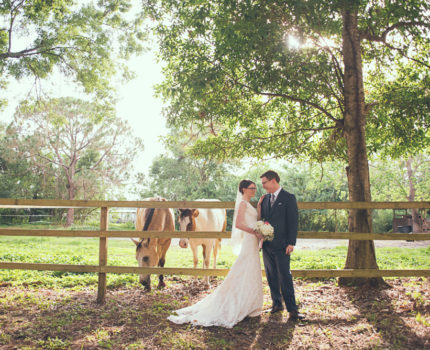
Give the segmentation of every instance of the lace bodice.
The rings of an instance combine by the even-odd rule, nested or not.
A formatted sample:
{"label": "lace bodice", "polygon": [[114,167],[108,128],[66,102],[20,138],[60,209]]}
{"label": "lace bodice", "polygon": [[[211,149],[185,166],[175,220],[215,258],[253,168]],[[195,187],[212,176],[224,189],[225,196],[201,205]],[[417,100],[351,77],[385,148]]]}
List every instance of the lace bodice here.
{"label": "lace bodice", "polygon": [[253,227],[255,225],[258,216],[257,211],[250,203],[244,200],[242,201],[246,203],[245,219],[246,223],[250,225],[250,227]]}

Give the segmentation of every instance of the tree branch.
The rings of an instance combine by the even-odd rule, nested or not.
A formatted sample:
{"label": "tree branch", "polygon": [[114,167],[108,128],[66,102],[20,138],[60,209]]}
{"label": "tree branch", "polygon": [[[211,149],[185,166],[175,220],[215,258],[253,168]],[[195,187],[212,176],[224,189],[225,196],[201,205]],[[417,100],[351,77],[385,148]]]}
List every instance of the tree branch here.
{"label": "tree branch", "polygon": [[415,62],[425,66],[428,68],[430,68],[430,65],[424,62],[414,58],[407,56],[402,49],[398,48],[395,47],[391,45],[386,42],[383,42],[384,45],[393,50],[395,50],[397,51],[404,57]]}
{"label": "tree branch", "polygon": [[11,8],[10,15],[10,23],[8,37],[9,42],[8,43],[8,54],[11,50],[12,42],[12,32],[15,19],[18,13],[18,9],[22,6],[25,0],[21,0],[14,8]]}
{"label": "tree branch", "polygon": [[309,105],[319,110],[333,121],[335,122],[337,128],[343,129],[343,125],[342,121],[337,119],[330,113],[327,110],[315,103],[299,98],[285,94],[278,93],[260,92],[254,90],[250,87],[245,84],[244,84],[237,81],[235,83],[250,90],[259,95],[266,96],[275,97],[279,97],[287,99],[292,101],[301,103]]}
{"label": "tree branch", "polygon": [[49,48],[42,49],[43,47],[43,40],[40,44],[32,48],[27,49],[16,52],[12,52],[0,53],[0,59],[11,58],[18,58],[32,56],[42,54],[46,54],[53,55],[57,57],[62,58],[60,54],[54,52],[57,50],[64,50],[77,51],[86,52],[85,50],[81,50],[79,47],[73,46],[57,46]]}
{"label": "tree branch", "polygon": [[319,131],[334,129],[336,129],[339,127],[335,126],[330,126],[332,127],[313,128],[302,128],[298,129],[285,133],[274,135],[267,137],[254,137],[254,139],[261,140],[269,140],[274,138],[283,137],[301,132],[307,131],[311,131],[314,133],[313,134]]}
{"label": "tree branch", "polygon": [[119,134],[115,133],[114,138],[111,145],[104,153],[96,163],[91,167],[90,171],[93,171],[102,161],[105,157],[112,149],[115,145],[115,142],[118,135]]}
{"label": "tree branch", "polygon": [[396,29],[404,27],[417,26],[421,26],[430,29],[430,24],[425,22],[417,21],[412,21],[410,22],[399,22],[393,25],[388,27],[383,31],[381,35],[375,35],[369,32],[369,30],[364,31],[360,31],[359,36],[360,34],[360,40],[365,39],[369,41],[380,42],[385,42],[386,40],[386,36],[392,31]]}
{"label": "tree branch", "polygon": [[381,35],[375,35],[369,32],[369,30],[360,32],[360,40],[365,39],[372,42],[379,42],[381,43],[390,49],[398,51],[402,56],[408,59],[425,66],[425,67],[430,68],[430,65],[424,62],[414,58],[410,57],[401,49],[395,47],[388,43],[386,39],[388,34],[392,31],[399,28],[406,27],[417,26],[421,26],[430,29],[430,24],[425,22],[417,21],[412,21],[410,22],[400,22],[388,27],[383,31]]}
{"label": "tree branch", "polygon": [[[337,101],[339,108],[341,111],[342,115],[344,115],[344,111],[343,104],[341,99],[336,93],[329,80],[325,78],[325,77],[323,74],[322,76],[330,90],[332,94],[335,98]],[[342,87],[341,87],[342,89],[344,88]]]}
{"label": "tree branch", "polygon": [[0,59],[11,58],[17,58],[35,55],[42,53],[37,51],[38,50],[42,47],[39,45],[37,46],[33,48],[27,49],[17,52],[11,52],[9,51],[5,53],[1,53],[0,55]]}
{"label": "tree branch", "polygon": [[[308,136],[298,145],[297,150],[300,150],[308,141],[310,139],[315,135],[317,131],[320,131],[318,130],[313,130],[313,132]],[[333,129],[335,128],[334,126]]]}
{"label": "tree branch", "polygon": [[367,115],[373,107],[377,106],[378,104],[379,106],[379,102],[374,102],[370,103],[366,103],[365,106],[365,115]]}
{"label": "tree branch", "polygon": [[64,165],[65,164],[61,164],[45,156],[40,153],[38,153],[38,157],[39,157],[46,160],[50,163],[55,164],[64,168],[67,169]]}
{"label": "tree branch", "polygon": [[69,169],[64,163],[62,159],[60,154],[59,153],[58,148],[51,145],[53,144],[49,143],[50,147],[54,152],[55,153],[60,164],[56,163],[57,164],[61,166],[65,169],[67,170]]}
{"label": "tree branch", "polygon": [[[329,53],[332,59],[336,74],[336,77],[338,81],[339,88],[340,88],[343,93],[344,90],[344,75],[341,68],[340,64],[334,53],[331,51],[329,47],[319,45],[315,40],[314,43],[316,46]],[[323,39],[322,36],[318,36],[322,39]]]}

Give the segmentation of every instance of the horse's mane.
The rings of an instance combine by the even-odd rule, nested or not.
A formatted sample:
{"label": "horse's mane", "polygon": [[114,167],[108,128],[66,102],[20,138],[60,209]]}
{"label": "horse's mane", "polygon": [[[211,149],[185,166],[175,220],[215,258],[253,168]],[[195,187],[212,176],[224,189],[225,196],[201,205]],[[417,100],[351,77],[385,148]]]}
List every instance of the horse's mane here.
{"label": "horse's mane", "polygon": [[[143,199],[145,201],[166,201],[166,199],[162,197],[152,197]],[[144,223],[146,222],[150,214],[150,209],[152,208],[145,208],[144,211]]]}
{"label": "horse's mane", "polygon": [[[143,219],[144,226],[147,221],[149,217],[151,212],[151,208],[144,208],[144,216],[143,214],[144,220]],[[146,198],[142,200],[144,201],[166,201],[166,199],[162,197],[149,197],[151,198]],[[150,238],[143,238],[140,242],[136,249],[137,250],[139,250],[142,246],[142,244],[144,244],[148,245],[150,241]]]}

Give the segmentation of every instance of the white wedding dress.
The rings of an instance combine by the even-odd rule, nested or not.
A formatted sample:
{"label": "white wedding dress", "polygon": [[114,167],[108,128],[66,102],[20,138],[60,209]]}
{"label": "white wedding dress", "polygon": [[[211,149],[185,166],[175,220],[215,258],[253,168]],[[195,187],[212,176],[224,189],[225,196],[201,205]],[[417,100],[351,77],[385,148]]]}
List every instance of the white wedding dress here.
{"label": "white wedding dress", "polygon": [[[177,324],[190,323],[201,326],[219,326],[231,328],[247,316],[255,317],[261,315],[263,304],[263,292],[261,266],[259,252],[258,241],[256,236],[244,232],[240,254],[234,263],[224,281],[208,296],[193,305],[176,311],[176,315],[170,315],[167,319]],[[250,203],[246,201],[245,221],[246,225],[253,228],[257,220],[257,211]]]}

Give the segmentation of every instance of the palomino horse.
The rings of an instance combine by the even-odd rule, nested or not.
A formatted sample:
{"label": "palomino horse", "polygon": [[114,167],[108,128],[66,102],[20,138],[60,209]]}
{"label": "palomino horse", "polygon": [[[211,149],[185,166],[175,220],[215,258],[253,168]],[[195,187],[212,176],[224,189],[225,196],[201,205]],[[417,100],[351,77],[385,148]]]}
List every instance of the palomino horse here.
{"label": "palomino horse", "polygon": [[[136,246],[136,258],[140,267],[152,267],[156,266],[163,267],[165,263],[165,259],[166,253],[171,243],[171,238],[145,238],[139,241],[132,239]],[[136,230],[141,231],[175,231],[174,214],[172,209],[138,208],[136,215]],[[140,275],[139,279],[141,284],[145,287],[145,290],[150,291],[151,289],[151,274]],[[152,198],[146,198],[145,201],[166,201],[166,199],[159,197]],[[162,273],[159,277],[159,283],[158,288],[165,287]]]}
{"label": "palomino horse", "polygon": [[[210,231],[225,232],[227,222],[225,209],[179,209],[179,222],[180,230],[184,232],[187,231]],[[221,238],[182,238],[179,243],[180,247],[186,248],[190,245],[193,255],[194,268],[196,268],[198,261],[198,253],[197,255],[198,246],[202,245],[203,251],[203,268],[209,268],[211,253],[213,249],[213,255],[214,259],[213,263],[213,267],[216,268],[216,261],[221,242]],[[205,276],[205,281],[206,285],[209,285],[209,276]]]}

